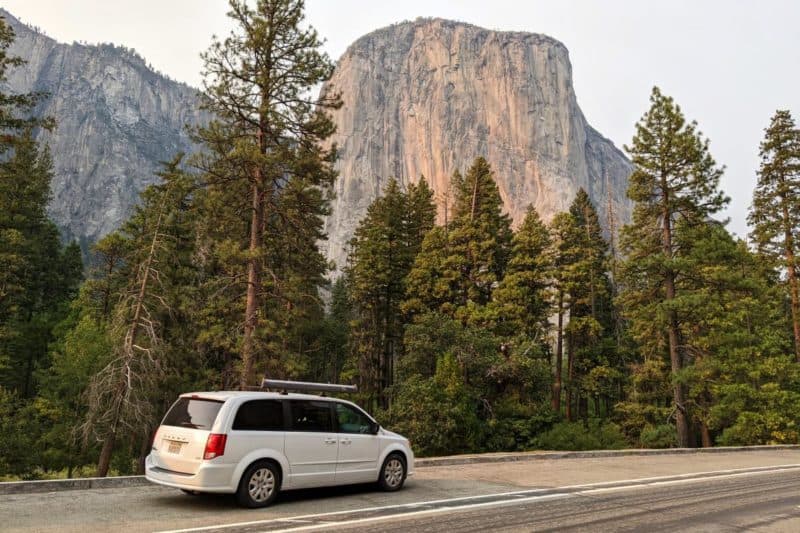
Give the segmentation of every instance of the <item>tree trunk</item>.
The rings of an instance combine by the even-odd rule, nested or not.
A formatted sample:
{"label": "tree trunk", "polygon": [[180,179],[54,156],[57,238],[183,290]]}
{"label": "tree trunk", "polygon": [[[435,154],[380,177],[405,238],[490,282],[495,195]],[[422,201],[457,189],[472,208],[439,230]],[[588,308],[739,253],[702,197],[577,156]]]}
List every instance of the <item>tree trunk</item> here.
{"label": "tree trunk", "polygon": [[558,298],[558,312],[557,335],[555,375],[552,390],[552,409],[557,412],[560,412],[561,401],[562,379],[563,338],[563,292],[559,291]]}
{"label": "tree trunk", "polygon": [[[678,436],[678,443],[680,447],[689,447],[689,436],[688,417],[686,411],[686,405],[685,398],[686,394],[684,385],[676,382],[673,386],[673,395],[676,423],[676,428]],[[679,337],[677,318],[675,311],[669,311],[669,329],[668,333],[670,361],[673,378],[679,373],[682,368],[682,363],[681,356],[678,349]],[[667,290],[668,300],[674,298],[674,284],[669,283]],[[672,286],[672,290],[668,289]]]}
{"label": "tree trunk", "polygon": [[567,336],[567,364],[568,384],[566,392],[566,417],[571,423],[575,418],[575,412],[573,408],[573,400],[576,399],[574,394],[574,340],[572,334],[568,333]]}
{"label": "tree trunk", "polygon": [[[675,411],[676,427],[679,447],[689,447],[689,427],[685,401],[686,393],[684,385],[677,382],[673,384],[673,396]],[[676,311],[670,310],[668,314],[668,339],[671,368],[673,379],[681,370],[683,366],[682,356],[679,350],[679,326]],[[663,215],[664,219],[663,236],[663,249],[666,257],[672,259],[671,232],[671,220],[669,211],[665,211]],[[675,299],[675,274],[670,268],[666,273],[664,278],[665,298],[667,302]]]}
{"label": "tree trunk", "polygon": [[705,423],[701,421],[700,423],[701,439],[701,444],[704,448],[713,446],[713,442],[708,427]]}
{"label": "tree trunk", "polygon": [[783,214],[785,230],[785,239],[784,243],[785,247],[787,272],[790,291],[792,320],[794,339],[794,344],[796,361],[800,363],[800,298],[794,253],[794,246],[792,229],[788,226],[789,216],[788,208],[784,204],[783,209]]}
{"label": "tree trunk", "polygon": [[[123,352],[128,361],[134,357],[134,349],[140,328],[141,318],[151,270],[154,260],[160,232],[160,226],[163,219],[163,208],[157,219],[148,256],[140,269],[142,278],[137,296],[133,314],[124,341]],[[117,386],[116,397],[118,399],[112,419],[110,431],[105,439],[98,462],[97,477],[105,477],[107,474],[116,439],[116,435],[122,415],[121,409],[122,399],[130,387],[130,382],[126,379],[121,379]]]}
{"label": "tree trunk", "polygon": [[150,433],[149,431],[144,434],[140,443],[140,448],[137,461],[136,475],[143,475],[145,472],[145,459],[149,452],[150,444]]}
{"label": "tree trunk", "polygon": [[252,382],[253,376],[255,353],[255,342],[254,335],[258,321],[260,278],[260,268],[258,252],[263,239],[264,201],[264,192],[261,187],[260,172],[256,172],[257,176],[252,186],[252,211],[248,264],[248,282],[246,296],[246,303],[242,352],[242,373],[240,379],[240,389],[244,390]]}
{"label": "tree trunk", "polygon": [[97,468],[96,477],[106,477],[108,473],[110,463],[115,443],[116,433],[113,429],[106,437],[100,455]]}

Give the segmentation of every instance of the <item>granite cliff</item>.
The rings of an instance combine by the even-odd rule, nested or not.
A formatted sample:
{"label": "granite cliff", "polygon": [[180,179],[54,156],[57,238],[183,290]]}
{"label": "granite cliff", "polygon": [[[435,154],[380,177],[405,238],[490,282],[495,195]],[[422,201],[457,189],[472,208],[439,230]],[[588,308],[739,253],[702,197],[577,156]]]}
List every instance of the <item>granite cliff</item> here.
{"label": "granite cliff", "polygon": [[17,34],[9,53],[27,60],[27,65],[10,70],[4,90],[15,92],[44,91],[51,95],[39,105],[35,113],[55,117],[58,126],[52,133],[42,132],[38,139],[50,146],[53,155],[55,175],[50,213],[67,238],[76,238],[86,244],[119,227],[138,200],[138,193],[154,180],[160,161],[171,160],[177,152],[194,150],[184,125],[197,123],[205,118],[198,108],[197,91],[186,85],[175,82],[155,72],[134,51],[111,45],[62,44],[23,24],[1,8],[0,14]]}
{"label": "granite cliff", "polygon": [[[342,92],[344,106],[332,114],[339,130],[332,139],[340,148],[334,204],[325,225],[330,239],[321,245],[340,270],[346,262],[347,244],[368,206],[380,193],[391,176],[406,184],[425,176],[436,192],[441,216],[452,172],[466,169],[476,156],[485,156],[492,163],[506,209],[517,223],[530,203],[547,219],[567,208],[579,187],[586,188],[607,224],[610,205],[618,225],[630,219],[630,205],[624,196],[631,165],[622,153],[588,124],[576,102],[567,48],[553,38],[531,33],[490,31],[472,25],[438,19],[420,19],[377,30],[357,40],[343,55],[328,86]],[[198,109],[197,90],[154,72],[139,55],[121,46],[59,43],[22,23],[0,8],[0,13],[14,29],[17,37],[10,51],[28,61],[26,66],[11,70],[4,90],[16,92],[43,91],[51,93],[36,112],[56,118],[57,130],[39,134],[53,152],[55,175],[50,213],[67,237],[89,243],[120,226],[138,200],[138,193],[154,180],[159,161],[171,159],[176,152],[195,150],[184,126],[206,121],[208,117]]]}
{"label": "granite cliff", "polygon": [[600,212],[602,221],[607,222],[609,204],[618,225],[630,219],[630,205],[624,196],[631,165],[622,153],[588,124],[576,101],[567,47],[553,38],[531,33],[491,31],[468,24],[438,19],[419,19],[380,29],[357,40],[340,59],[329,85],[342,93],[344,106],[333,114],[338,130],[332,140],[340,146],[339,173],[332,213],[327,222],[327,255],[341,268],[346,260],[347,244],[369,204],[380,194],[388,179],[395,176],[402,184],[418,180],[423,174],[435,190],[441,217],[451,174],[456,170],[465,171],[476,156],[485,156],[493,168],[507,212],[519,223],[528,205],[532,203],[546,220],[568,207],[579,187],[587,190]]}

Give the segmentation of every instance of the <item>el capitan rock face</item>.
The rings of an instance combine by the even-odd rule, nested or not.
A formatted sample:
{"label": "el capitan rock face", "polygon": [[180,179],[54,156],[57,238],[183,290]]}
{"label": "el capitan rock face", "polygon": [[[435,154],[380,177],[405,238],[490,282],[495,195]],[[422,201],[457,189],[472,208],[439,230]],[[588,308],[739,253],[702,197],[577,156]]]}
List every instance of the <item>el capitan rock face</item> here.
{"label": "el capitan rock face", "polygon": [[624,195],[631,166],[623,154],[586,122],[574,95],[568,51],[563,44],[549,37],[532,33],[490,31],[471,25],[439,19],[420,19],[377,30],[354,42],[339,61],[329,85],[341,92],[344,105],[332,114],[339,129],[332,139],[340,148],[339,172],[332,212],[326,223],[329,239],[324,245],[339,269],[345,265],[348,242],[370,203],[380,194],[388,179],[395,176],[401,183],[416,182],[423,174],[435,190],[441,219],[451,174],[456,170],[465,171],[476,156],[484,156],[492,165],[506,209],[517,223],[521,220],[528,205],[533,204],[546,221],[567,208],[580,187],[586,189],[600,211],[601,221],[608,221],[607,209],[610,204],[618,226],[630,219],[630,204]]}
{"label": "el capitan rock face", "polygon": [[38,139],[50,146],[54,162],[53,198],[48,212],[67,237],[90,243],[119,227],[138,201],[140,191],[158,179],[153,175],[160,167],[158,162],[171,160],[179,151],[190,152],[195,149],[184,126],[205,120],[205,116],[198,108],[197,92],[188,86],[172,81],[150,69],[142,58],[123,48],[107,45],[61,44],[23,24],[0,8],[0,14],[15,31],[16,38],[9,52],[27,61],[26,65],[9,70],[5,90],[16,92],[44,91],[51,94],[36,109],[37,114],[55,117],[57,126],[53,133],[41,132]]}
{"label": "el capitan rock face", "polygon": [[[340,59],[330,84],[342,93],[344,106],[332,114],[339,129],[332,140],[341,148],[333,211],[325,224],[330,239],[320,245],[340,270],[346,263],[347,244],[367,208],[393,176],[405,184],[424,175],[437,193],[441,219],[450,177],[455,170],[465,171],[476,156],[485,156],[494,170],[506,208],[517,223],[531,202],[546,220],[567,207],[580,186],[588,190],[605,223],[607,206],[612,203],[618,226],[630,219],[630,204],[624,197],[631,166],[622,153],[586,123],[574,97],[568,53],[564,45],[551,38],[531,33],[490,31],[472,25],[437,19],[421,19],[380,29],[357,40]],[[28,61],[28,65],[10,70],[5,89],[15,92],[44,91],[52,94],[35,112],[57,118],[57,131],[39,137],[51,147],[55,170],[50,214],[67,236],[89,243],[118,228],[129,215],[141,190],[154,181],[159,161],[171,160],[176,152],[196,150],[184,126],[205,122],[208,117],[199,110],[197,91],[152,71],[142,58],[123,48],[106,45],[61,44],[26,26],[0,8],[17,37],[9,52]]]}

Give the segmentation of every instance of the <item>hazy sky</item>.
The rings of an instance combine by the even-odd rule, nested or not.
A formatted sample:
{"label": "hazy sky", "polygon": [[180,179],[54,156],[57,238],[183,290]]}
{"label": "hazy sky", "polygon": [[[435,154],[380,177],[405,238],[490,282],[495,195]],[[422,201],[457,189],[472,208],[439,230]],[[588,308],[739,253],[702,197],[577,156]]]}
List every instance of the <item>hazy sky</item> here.
{"label": "hazy sky", "polygon": [[[327,50],[334,60],[359,36],[391,23],[423,16],[435,16],[465,21],[492,29],[545,33],[562,41],[569,48],[578,102],[590,123],[620,147],[631,139],[636,121],[646,109],[651,86],[658,85],[681,105],[687,117],[698,121],[702,131],[710,137],[713,156],[728,168],[721,186],[733,199],[727,214],[731,219],[730,229],[742,236],[746,233],[746,217],[758,164],[758,145],[775,109],[790,109],[800,121],[800,1],[681,1],[457,0],[405,0],[398,2],[371,0],[307,0],[307,18],[327,41]],[[198,54],[208,46],[211,35],[228,33],[227,0],[0,0],[1,6],[60,41],[112,42],[134,48],[158,69],[176,79],[199,86],[201,64]]]}

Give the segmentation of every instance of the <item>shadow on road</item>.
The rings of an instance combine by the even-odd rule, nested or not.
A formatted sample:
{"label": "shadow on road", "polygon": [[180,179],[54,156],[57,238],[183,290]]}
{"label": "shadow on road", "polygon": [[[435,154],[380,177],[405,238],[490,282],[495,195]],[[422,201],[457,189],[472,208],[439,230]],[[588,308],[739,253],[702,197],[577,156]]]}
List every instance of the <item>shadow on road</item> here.
{"label": "shadow on road", "polygon": [[[270,506],[299,502],[330,499],[345,496],[374,493],[379,494],[381,493],[374,483],[355,485],[341,486],[296,490],[281,492],[275,502]],[[194,509],[206,511],[217,509],[221,511],[227,509],[240,509],[233,494],[185,494],[176,489],[175,493],[159,498],[159,503],[175,508],[190,510]]]}

